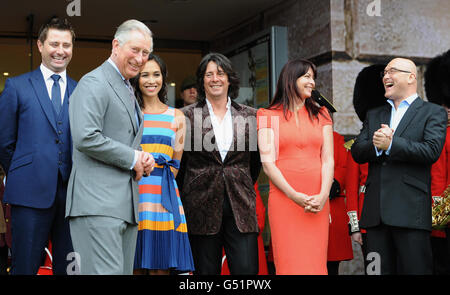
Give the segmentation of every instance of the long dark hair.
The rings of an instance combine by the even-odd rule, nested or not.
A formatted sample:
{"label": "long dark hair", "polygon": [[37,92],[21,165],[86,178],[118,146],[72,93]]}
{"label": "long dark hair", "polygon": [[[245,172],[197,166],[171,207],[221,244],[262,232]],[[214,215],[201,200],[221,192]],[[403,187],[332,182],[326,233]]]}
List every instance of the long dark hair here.
{"label": "long dark hair", "polygon": [[[297,79],[307,73],[309,69],[312,69],[315,79],[317,76],[317,70],[315,65],[308,60],[299,58],[287,62],[282,69],[278,80],[275,94],[268,108],[269,109],[274,109],[282,107],[285,118],[287,119],[288,110],[294,106],[294,99],[302,97],[297,85]],[[309,114],[310,118],[317,118],[321,108],[311,98],[305,99],[305,106]]]}
{"label": "long dark hair", "polygon": [[[147,62],[153,60],[159,65],[162,76],[162,86],[159,92],[158,93],[158,97],[159,99],[162,103],[166,104],[167,100],[168,100],[167,95],[167,89],[168,91],[167,82],[167,78],[168,74],[167,67],[165,63],[159,56],[152,54],[150,54]],[[139,86],[140,72],[137,76],[131,79],[130,80],[131,85],[134,87],[135,91],[136,98],[140,107],[143,108],[144,106],[144,102],[142,97],[142,93]]]}
{"label": "long dark hair", "polygon": [[227,74],[229,83],[228,95],[231,99],[235,99],[239,94],[239,79],[237,73],[233,70],[231,61],[225,56],[219,53],[209,53],[202,59],[197,69],[196,75],[197,77],[197,84],[198,88],[199,98],[203,99],[207,96],[205,95],[204,82],[204,77],[208,63],[212,61],[217,64],[217,66],[222,68],[225,73]]}

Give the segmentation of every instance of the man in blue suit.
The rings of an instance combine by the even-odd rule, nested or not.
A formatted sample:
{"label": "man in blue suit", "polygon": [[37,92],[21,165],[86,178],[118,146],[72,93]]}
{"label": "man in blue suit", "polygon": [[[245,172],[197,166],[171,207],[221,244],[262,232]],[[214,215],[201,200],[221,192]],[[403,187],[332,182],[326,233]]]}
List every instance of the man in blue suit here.
{"label": "man in blue suit", "polygon": [[4,202],[11,204],[12,242],[12,274],[36,274],[40,266],[44,249],[49,239],[52,241],[53,267],[54,274],[66,274],[68,262],[67,255],[73,250],[68,223],[65,219],[65,209],[67,186],[72,164],[72,145],[69,124],[68,106],[70,94],[75,90],[76,82],[67,76],[66,68],[71,59],[75,35],[69,21],[55,18],[40,28],[37,45],[43,59],[40,67],[33,71],[7,80],[0,101],[0,163],[8,175],[4,193]]}

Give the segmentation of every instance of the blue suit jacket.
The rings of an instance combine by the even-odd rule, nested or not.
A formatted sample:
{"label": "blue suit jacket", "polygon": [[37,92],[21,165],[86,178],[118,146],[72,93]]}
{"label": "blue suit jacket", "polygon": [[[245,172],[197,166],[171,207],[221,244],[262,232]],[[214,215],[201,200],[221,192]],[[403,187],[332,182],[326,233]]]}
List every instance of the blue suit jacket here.
{"label": "blue suit jacket", "polygon": [[65,97],[59,117],[55,112],[48,94],[42,73],[39,68],[31,72],[6,80],[4,91],[0,97],[0,162],[7,174],[7,181],[4,194],[4,202],[9,204],[25,206],[35,208],[49,208],[54,201],[57,185],[59,170],[63,181],[67,181],[70,175],[71,165],[72,144],[70,131],[68,111],[69,97],[76,85],[75,81],[67,77],[67,85]]}

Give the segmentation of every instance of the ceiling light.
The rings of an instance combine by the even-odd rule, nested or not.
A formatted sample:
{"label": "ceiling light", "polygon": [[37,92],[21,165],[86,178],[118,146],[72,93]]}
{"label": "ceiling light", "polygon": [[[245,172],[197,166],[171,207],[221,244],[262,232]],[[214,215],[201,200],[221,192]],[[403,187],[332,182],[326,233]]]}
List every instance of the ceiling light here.
{"label": "ceiling light", "polygon": [[6,77],[9,76],[9,72],[4,72],[3,75],[4,76]]}
{"label": "ceiling light", "polygon": [[171,83],[170,84],[171,87],[175,87],[176,85],[177,84],[173,82]]}

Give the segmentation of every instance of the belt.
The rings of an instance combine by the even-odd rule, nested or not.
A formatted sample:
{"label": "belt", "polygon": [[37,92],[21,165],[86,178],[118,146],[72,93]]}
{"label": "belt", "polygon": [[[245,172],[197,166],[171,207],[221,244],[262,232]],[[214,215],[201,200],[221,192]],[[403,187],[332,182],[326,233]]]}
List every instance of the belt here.
{"label": "belt", "polygon": [[180,161],[178,160],[172,159],[168,162],[162,155],[158,155],[155,159],[155,163],[163,166],[162,180],[161,185],[161,201],[162,205],[168,212],[172,213],[174,220],[174,230],[177,229],[181,222],[181,218],[179,210],[178,198],[176,194],[174,183],[174,176],[170,168],[173,167],[178,170],[180,166]]}

